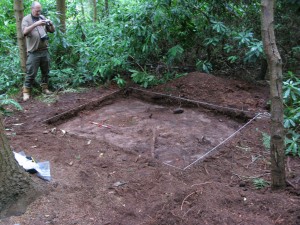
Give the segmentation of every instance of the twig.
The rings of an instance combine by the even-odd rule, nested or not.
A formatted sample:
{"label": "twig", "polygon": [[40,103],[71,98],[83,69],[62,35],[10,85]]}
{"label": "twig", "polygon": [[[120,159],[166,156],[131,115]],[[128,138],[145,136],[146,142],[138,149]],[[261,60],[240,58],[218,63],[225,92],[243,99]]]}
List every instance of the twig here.
{"label": "twig", "polygon": [[206,167],[206,165],[204,165],[204,168],[207,175],[209,175],[209,173]]}
{"label": "twig", "polygon": [[287,182],[288,184],[289,185],[295,189],[297,189],[297,185],[296,187],[290,180],[286,180],[286,184]]}
{"label": "twig", "polygon": [[176,217],[177,217],[182,220],[185,220],[183,218],[177,215],[173,212],[171,210],[171,214]]}
{"label": "twig", "polygon": [[191,193],[184,198],[181,205],[181,211],[183,209],[183,205],[187,198],[191,196],[192,195],[197,193],[197,191],[195,191]]}
{"label": "twig", "polygon": [[153,133],[151,147],[151,154],[154,159],[155,157],[155,148],[156,134],[156,129],[154,129],[156,128],[152,129]]}
{"label": "twig", "polygon": [[191,208],[189,209],[184,213],[182,217],[185,217],[186,214],[194,208]]}
{"label": "twig", "polygon": [[263,156],[259,155],[257,157],[253,157],[252,155],[252,159],[251,164],[250,162],[247,166],[246,164],[246,168],[250,168],[248,167],[255,162],[261,157]]}
{"label": "twig", "polygon": [[[140,64],[135,61],[136,64],[140,67],[143,72],[145,72],[145,70]],[[129,57],[130,57],[134,60],[136,59],[132,56],[130,54]]]}
{"label": "twig", "polygon": [[290,173],[292,171],[290,165],[290,157],[287,157],[287,168]]}
{"label": "twig", "polygon": [[202,183],[196,184],[191,185],[191,187],[198,185],[203,185],[213,183],[211,182],[206,182]]}
{"label": "twig", "polygon": [[277,222],[280,222],[281,216],[280,214],[279,216],[274,222],[274,224],[277,224]]}

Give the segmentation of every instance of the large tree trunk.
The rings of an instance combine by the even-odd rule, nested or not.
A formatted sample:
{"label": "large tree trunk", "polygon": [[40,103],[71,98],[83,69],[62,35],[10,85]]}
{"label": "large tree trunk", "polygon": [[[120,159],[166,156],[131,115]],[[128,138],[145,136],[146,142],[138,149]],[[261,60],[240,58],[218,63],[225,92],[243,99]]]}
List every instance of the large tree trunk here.
{"label": "large tree trunk", "polygon": [[274,29],[274,10],[275,0],[262,0],[261,2],[262,10],[261,14],[262,32],[262,36],[263,40],[264,50],[266,54],[268,63],[268,69],[270,80],[271,109],[271,166],[272,188],[275,189],[281,189],[285,188],[286,184],[285,167],[285,158],[284,145],[285,133],[283,123],[283,108],[282,85],[282,61],[278,50],[276,45]]}
{"label": "large tree trunk", "polygon": [[56,9],[59,16],[60,22],[60,31],[64,33],[66,32],[66,4],[65,0],[56,0]]}
{"label": "large tree trunk", "polygon": [[2,122],[2,118],[0,114],[0,218],[7,216],[13,215],[17,215],[25,212],[27,205],[34,200],[37,195],[36,189],[32,181],[27,173],[18,165],[10,148],[10,146],[4,132],[4,128]]}
{"label": "large tree trunk", "polygon": [[26,73],[26,63],[27,53],[25,38],[22,32],[22,30],[21,25],[24,14],[23,0],[14,0],[14,12],[16,20],[17,42],[18,40],[19,51],[21,66],[23,73]]}

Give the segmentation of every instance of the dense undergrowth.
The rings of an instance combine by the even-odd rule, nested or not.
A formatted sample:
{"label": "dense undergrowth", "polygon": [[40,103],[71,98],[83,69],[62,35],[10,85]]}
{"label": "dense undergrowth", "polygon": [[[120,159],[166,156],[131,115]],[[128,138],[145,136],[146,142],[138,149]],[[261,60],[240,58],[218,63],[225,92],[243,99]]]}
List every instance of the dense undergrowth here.
{"label": "dense undergrowth", "polygon": [[[242,79],[252,80],[264,78],[267,70],[265,57],[263,51],[260,30],[260,1],[248,1],[212,0],[208,1],[188,0],[154,0],[150,1],[142,0],[117,0],[109,3],[109,14],[104,9],[103,1],[98,1],[98,21],[92,21],[91,7],[88,2],[78,1],[67,1],[67,29],[65,34],[58,30],[50,36],[50,49],[52,60],[50,79],[50,84],[53,89],[60,90],[102,84],[110,80],[114,81],[121,87],[126,85],[126,80],[130,79],[146,88],[182,76],[187,72],[197,70],[205,72],[228,76],[237,76]],[[284,82],[285,126],[288,130],[287,152],[296,155],[300,155],[299,140],[299,109],[300,93],[299,70],[300,51],[299,10],[300,6],[299,1],[292,0],[286,1],[278,0],[276,10],[276,33],[278,45],[283,61],[283,67],[285,74]],[[13,14],[13,2],[3,1],[0,4],[1,17],[0,38],[0,94],[11,95],[18,93],[22,85],[23,75],[21,71],[16,40],[15,21]],[[41,0],[44,10],[43,14],[52,19],[58,28],[59,20],[55,12],[55,1],[49,1]],[[24,1],[26,11],[23,14],[29,13],[31,1]]]}

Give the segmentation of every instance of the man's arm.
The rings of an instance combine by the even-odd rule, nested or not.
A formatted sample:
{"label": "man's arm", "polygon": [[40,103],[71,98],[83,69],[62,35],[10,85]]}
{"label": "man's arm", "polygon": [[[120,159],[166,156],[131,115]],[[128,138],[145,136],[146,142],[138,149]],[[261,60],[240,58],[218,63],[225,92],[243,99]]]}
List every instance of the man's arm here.
{"label": "man's arm", "polygon": [[26,36],[36,27],[41,25],[45,25],[47,23],[43,20],[38,20],[40,21],[37,21],[31,25],[29,26],[24,28],[23,31],[23,35]]}

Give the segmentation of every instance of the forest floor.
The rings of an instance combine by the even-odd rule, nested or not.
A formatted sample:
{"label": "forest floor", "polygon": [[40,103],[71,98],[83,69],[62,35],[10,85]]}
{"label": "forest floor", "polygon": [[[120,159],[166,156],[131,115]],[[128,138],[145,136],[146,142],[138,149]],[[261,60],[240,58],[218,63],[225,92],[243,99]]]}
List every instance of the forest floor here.
{"label": "forest floor", "polygon": [[46,103],[36,98],[22,104],[24,110],[5,118],[4,122],[12,149],[17,152],[23,151],[38,161],[49,161],[51,165],[51,181],[47,182],[30,174],[35,183],[44,188],[44,193],[29,205],[25,213],[0,220],[0,224],[11,225],[18,224],[23,225],[56,224],[63,225],[80,224],[108,225],[193,224],[251,224],[255,225],[288,224],[293,225],[300,224],[300,159],[291,157],[287,157],[287,179],[289,184],[284,191],[273,191],[268,185],[259,189],[254,185],[253,181],[270,181],[270,167],[269,152],[263,141],[263,134],[269,133],[268,97],[269,85],[224,78],[200,73],[192,73],[168,83],[143,91],[135,89],[120,90],[114,86],[89,89],[81,93],[58,93],[55,97],[55,101]]}

